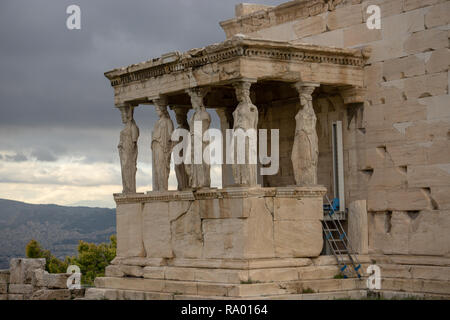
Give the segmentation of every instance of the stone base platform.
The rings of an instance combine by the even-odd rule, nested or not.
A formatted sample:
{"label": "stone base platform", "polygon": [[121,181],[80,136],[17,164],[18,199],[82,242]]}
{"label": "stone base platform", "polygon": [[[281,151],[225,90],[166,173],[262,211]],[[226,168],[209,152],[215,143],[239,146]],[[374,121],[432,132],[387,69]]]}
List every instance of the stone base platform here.
{"label": "stone base platform", "polygon": [[272,295],[255,297],[253,296],[236,298],[235,297],[206,296],[182,294],[175,294],[137,291],[129,290],[93,288],[88,291],[85,298],[78,300],[324,300],[347,299],[362,299],[367,297],[367,290],[361,290],[344,291],[334,292],[314,293],[304,294],[292,294]]}
{"label": "stone base platform", "polygon": [[[106,270],[106,276],[95,280],[96,289],[88,289],[86,299],[303,299],[306,294],[327,293],[328,297],[343,298],[350,296],[357,298],[361,296],[361,290],[365,290],[365,281],[356,279],[334,279],[340,273],[333,256],[322,256],[317,258],[253,259],[246,260],[202,259],[144,259],[140,258],[116,259]],[[361,262],[369,262],[368,257],[360,256]]]}
{"label": "stone base platform", "polygon": [[[222,189],[207,189],[180,191],[152,192],[145,194],[116,194],[117,211],[117,256],[106,270],[105,277],[96,279],[95,286],[100,289],[144,292],[162,298],[178,295],[241,298],[303,293],[315,291],[307,285],[317,285],[316,290],[330,284],[310,284],[303,281],[313,279],[333,279],[329,292],[342,290],[341,280],[332,278],[340,272],[335,265],[327,265],[335,258],[327,259],[323,266],[319,257],[323,245],[322,228],[324,187],[286,187],[266,188],[258,187],[233,187]],[[351,279],[348,289],[358,289]]]}
{"label": "stone base platform", "polygon": [[[154,259],[123,259],[115,260],[113,265],[107,267],[106,276],[95,280],[96,289],[89,289],[86,299],[264,299],[303,299],[303,295],[315,293],[325,293],[337,298],[344,298],[350,294],[355,297],[361,297],[361,290],[365,290],[365,281],[356,279],[334,279],[340,273],[333,256],[323,256],[316,258],[262,259],[244,260],[228,260],[162,259],[158,261]],[[364,261],[368,261],[368,257],[360,257]]]}
{"label": "stone base platform", "polygon": [[247,187],[233,187],[222,189],[206,189],[183,191],[149,192],[145,194],[115,194],[117,206],[117,256],[123,258],[141,257],[145,258],[226,259],[243,259],[316,257],[320,255],[323,245],[321,220],[323,220],[323,196],[327,190],[323,187],[279,187],[275,188]]}
{"label": "stone base platform", "polygon": [[[369,293],[366,283],[366,275],[361,279],[340,279],[336,276],[340,273],[333,256],[321,256],[315,258],[264,259],[240,260],[161,259],[130,258],[115,260],[113,265],[107,267],[106,276],[95,280],[96,288],[89,289],[84,299],[143,300],[224,299],[229,300],[240,299],[292,299],[296,300],[347,299],[365,299]],[[366,270],[368,265],[377,262],[382,271],[382,289],[371,292],[372,296],[377,294],[387,298],[450,299],[450,269],[446,258],[403,256],[364,256],[357,257],[362,264],[362,269]]]}
{"label": "stone base platform", "polygon": [[[368,291],[365,279],[342,279],[334,256],[319,256],[323,246],[322,223],[324,186],[310,187],[233,187],[222,189],[206,189],[183,191],[151,192],[139,194],[116,194],[117,212],[117,256],[105,270],[105,277],[95,279],[95,288],[87,290],[86,299],[304,299],[314,297],[318,299],[353,298],[363,298]],[[371,263],[381,267],[382,291],[406,293],[450,297],[450,259],[443,257],[366,255],[358,257],[364,272]]]}

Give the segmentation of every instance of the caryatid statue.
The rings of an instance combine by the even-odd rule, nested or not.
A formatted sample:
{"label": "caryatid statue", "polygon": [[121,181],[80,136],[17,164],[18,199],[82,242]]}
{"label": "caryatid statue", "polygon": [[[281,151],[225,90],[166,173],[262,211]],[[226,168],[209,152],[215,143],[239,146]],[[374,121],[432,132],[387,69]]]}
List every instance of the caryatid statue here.
{"label": "caryatid statue", "polygon": [[295,135],[291,157],[296,185],[307,186],[317,185],[317,171],[319,150],[318,143],[318,138],[316,130],[316,125],[317,119],[313,107],[312,98],[312,94],[318,84],[297,83],[295,85],[300,97],[301,108],[295,117],[296,125]]}
{"label": "caryatid statue", "polygon": [[123,193],[136,193],[136,178],[137,164],[138,148],[137,143],[139,135],[139,129],[136,124],[133,117],[134,110],[134,106],[121,106],[119,108],[121,112],[122,120],[124,127],[120,134],[120,141],[118,147],[121,166]]}
{"label": "caryatid statue", "polygon": [[[192,188],[209,188],[211,183],[210,178],[210,167],[209,160],[207,163],[203,156],[208,143],[209,138],[204,136],[205,131],[209,129],[211,121],[211,118],[204,105],[203,99],[207,93],[206,89],[200,88],[196,88],[194,89],[188,89],[187,92],[191,99],[191,103],[194,110],[194,113],[189,121],[191,144],[191,165],[186,166],[189,179],[189,186]],[[201,148],[197,147],[194,146],[201,146]],[[201,130],[198,130],[201,126]]]}
{"label": "caryatid statue", "polygon": [[[178,184],[178,190],[180,191],[185,189],[189,187],[189,179],[184,162],[179,164],[175,164],[175,171]],[[170,107],[175,113],[177,124],[177,129],[184,129],[189,131],[189,125],[187,119],[187,114],[189,110],[188,108],[180,107]],[[184,150],[181,150],[180,157],[186,156],[183,154]]]}
{"label": "caryatid statue", "polygon": [[152,183],[153,191],[168,191],[168,180],[170,172],[170,167],[171,153],[173,144],[171,140],[171,136],[174,129],[172,121],[170,118],[167,108],[167,100],[165,98],[161,98],[153,100],[159,118],[154,127],[152,133],[151,150],[152,148]]}
{"label": "caryatid statue", "polygon": [[234,163],[232,166],[233,176],[235,184],[250,186],[255,186],[257,183],[257,136],[258,114],[258,108],[251,102],[250,93],[251,82],[247,81],[240,81],[234,84],[237,99],[239,103],[234,112],[233,113],[234,123],[233,128],[236,135],[236,130],[241,129],[243,133],[248,133],[250,134],[245,136],[245,155],[240,155],[245,157],[245,164],[240,164],[237,162],[239,157],[238,154],[240,151],[237,137],[234,138]]}

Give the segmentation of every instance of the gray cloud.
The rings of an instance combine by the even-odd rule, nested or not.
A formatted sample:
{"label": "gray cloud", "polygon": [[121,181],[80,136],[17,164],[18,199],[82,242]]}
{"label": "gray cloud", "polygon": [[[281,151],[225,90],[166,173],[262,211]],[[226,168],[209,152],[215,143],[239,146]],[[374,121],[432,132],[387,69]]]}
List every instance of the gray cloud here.
{"label": "gray cloud", "polygon": [[[154,1],[140,0],[122,1],[100,0],[93,1],[85,0],[75,1],[82,9],[82,30],[68,31],[65,26],[66,7],[74,1],[38,0],[34,1],[14,0],[2,0],[0,7],[0,38],[2,42],[0,49],[0,94],[2,98],[0,105],[0,124],[47,125],[56,123],[77,126],[112,126],[120,123],[118,114],[113,109],[113,91],[103,73],[113,68],[146,60],[166,52],[177,50],[181,51],[224,40],[224,34],[217,22],[233,16],[234,4],[241,1],[201,0],[162,0]],[[147,121],[153,117],[153,113],[143,115]],[[279,3],[284,1],[259,1],[265,3]]]}
{"label": "gray cloud", "polygon": [[24,162],[28,160],[28,158],[24,153],[20,152],[12,155],[8,155],[8,154],[2,156],[4,157],[1,157],[7,161],[12,162]]}
{"label": "gray cloud", "polygon": [[[63,159],[74,159],[85,164],[104,163],[119,167],[117,144],[121,127],[120,114],[113,106],[113,91],[103,73],[114,68],[144,61],[171,51],[182,51],[225,40],[225,35],[217,22],[234,17],[234,5],[244,1],[240,0],[131,0],[127,1],[111,0],[1,0],[0,5],[0,135],[0,166],[6,173],[0,180],[13,182],[28,181],[26,176],[20,177],[11,170],[16,163],[34,159],[48,167]],[[148,171],[141,173],[140,183],[150,184],[151,176],[147,169],[151,165],[150,135],[157,117],[152,106],[140,106],[135,113],[136,121],[141,131],[138,163]],[[65,24],[67,16],[66,7],[71,4],[80,5],[82,13],[82,30],[67,31]],[[42,177],[41,172],[37,172],[33,183],[55,180],[63,184],[73,180],[60,177],[56,179]],[[286,1],[282,0],[258,0],[259,3],[275,5]],[[213,128],[218,126],[217,116],[213,114]]]}
{"label": "gray cloud", "polygon": [[51,151],[47,149],[40,148],[38,149],[34,149],[31,153],[31,157],[37,158],[35,159],[39,161],[52,162],[57,161],[57,157]]}

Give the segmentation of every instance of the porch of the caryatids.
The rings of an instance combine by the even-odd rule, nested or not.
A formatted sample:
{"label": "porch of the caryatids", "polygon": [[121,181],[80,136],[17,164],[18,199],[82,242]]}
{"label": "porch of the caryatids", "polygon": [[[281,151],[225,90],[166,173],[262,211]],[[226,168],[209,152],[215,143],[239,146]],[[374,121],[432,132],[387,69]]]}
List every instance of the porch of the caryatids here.
{"label": "porch of the caryatids", "polygon": [[139,136],[139,129],[134,120],[134,106],[125,104],[118,107],[121,112],[122,121],[124,125],[123,129],[120,133],[120,140],[118,145],[119,157],[120,157],[123,193],[136,193],[136,174],[137,168],[138,146],[137,144]]}
{"label": "porch of the caryatids", "polygon": [[[177,190],[181,191],[189,188],[189,177],[187,172],[185,162],[178,163],[180,164],[175,163],[175,172],[178,184]],[[189,109],[185,107],[171,106],[171,109],[175,112],[175,116],[177,124],[177,129],[189,131],[189,126],[187,116]],[[181,159],[185,159],[184,151],[186,150],[181,149],[179,156]],[[181,143],[185,143],[185,141],[180,141]]]}
{"label": "porch of the caryatids", "polygon": [[168,191],[168,182],[170,171],[170,167],[171,153],[173,145],[171,138],[172,133],[174,129],[172,121],[168,112],[167,105],[168,105],[166,97],[159,97],[159,98],[152,100],[159,118],[154,127],[152,133],[151,150],[152,148],[152,187],[153,191]]}
{"label": "porch of the caryatids", "polygon": [[[253,186],[257,185],[257,137],[258,115],[258,109],[252,102],[250,96],[250,88],[253,81],[245,80],[241,80],[233,83],[237,99],[239,103],[233,113],[234,122],[233,126],[234,136],[233,140],[234,148],[234,164],[232,164],[234,181],[237,185]],[[243,141],[244,146],[241,145]]]}
{"label": "porch of the caryatids", "polygon": [[201,188],[209,188],[211,184],[210,175],[210,171],[209,154],[203,154],[208,145],[209,138],[204,136],[206,131],[210,128],[211,118],[204,105],[204,98],[208,92],[208,88],[193,88],[185,91],[189,94],[194,113],[189,121],[190,134],[191,140],[191,164],[186,166],[189,179],[189,186],[194,189]]}
{"label": "porch of the caryatids", "polygon": [[313,107],[312,98],[312,94],[316,88],[320,86],[320,84],[299,82],[294,85],[299,95],[301,108],[295,117],[296,127],[292,151],[291,157],[296,185],[303,186],[312,186],[317,185],[317,173],[319,149],[318,142],[318,138],[316,130],[316,125],[317,119]]}

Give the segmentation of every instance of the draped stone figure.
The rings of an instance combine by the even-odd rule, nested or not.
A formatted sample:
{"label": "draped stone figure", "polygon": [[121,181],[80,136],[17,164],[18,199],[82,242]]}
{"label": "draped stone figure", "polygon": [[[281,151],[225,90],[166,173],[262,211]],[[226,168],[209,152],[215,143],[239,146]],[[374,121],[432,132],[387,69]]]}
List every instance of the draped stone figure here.
{"label": "draped stone figure", "polygon": [[[203,156],[204,150],[208,145],[208,141],[204,141],[203,138],[205,131],[208,130],[211,122],[211,118],[204,105],[203,99],[207,92],[205,89],[189,89],[187,92],[191,99],[191,103],[194,110],[194,113],[189,121],[191,141],[191,164],[187,166],[187,172],[189,176],[189,186],[193,188],[210,188],[210,165],[204,161]],[[199,142],[201,141],[201,149],[197,157],[195,155],[196,151],[195,146],[195,139]],[[196,122],[202,126],[202,130],[199,132],[195,132],[195,124]],[[208,140],[208,136],[204,138]],[[194,162],[200,162],[200,164]]]}
{"label": "draped stone figure", "polygon": [[124,106],[119,108],[121,112],[122,120],[124,128],[120,133],[120,141],[118,145],[121,167],[123,193],[136,193],[136,178],[137,164],[138,148],[137,143],[139,135],[139,130],[133,118],[134,108],[131,106]]}
{"label": "draped stone figure", "polygon": [[[254,129],[255,136],[253,138],[255,143],[250,143],[250,138],[245,135],[245,164],[238,164],[237,161],[238,146],[237,142],[237,138],[234,138],[234,147],[235,157],[234,163],[232,166],[233,175],[235,184],[253,186],[257,184],[257,166],[256,162],[257,158],[257,137],[258,111],[257,107],[251,102],[250,93],[251,82],[242,81],[234,84],[237,99],[239,103],[234,112],[233,111],[234,124],[233,128],[235,133],[237,129],[242,129],[245,134],[247,130]],[[254,164],[249,163],[253,154]]]}
{"label": "draped stone figure", "polygon": [[[189,187],[189,177],[186,170],[185,164],[184,162],[180,164],[175,164],[175,171],[178,184],[178,190],[180,191],[185,189]],[[187,114],[189,110],[187,108],[179,107],[170,107],[175,113],[177,124],[177,129],[184,129],[189,131],[189,125],[187,121]],[[184,157],[183,151],[181,151],[180,154],[181,157]]]}
{"label": "draped stone figure", "polygon": [[316,125],[317,119],[313,108],[312,99],[312,93],[317,85],[313,85],[297,84],[296,87],[299,93],[301,108],[295,117],[296,125],[295,135],[291,157],[296,185],[306,186],[317,185],[317,171],[319,150],[318,143],[318,138],[316,130]]}
{"label": "draped stone figure", "polygon": [[170,172],[170,163],[172,147],[171,135],[174,129],[172,121],[170,118],[167,108],[167,102],[163,99],[157,99],[152,102],[155,104],[156,110],[160,118],[156,123],[153,129],[152,134],[151,148],[152,150],[152,181],[153,191],[168,191],[168,180]]}
{"label": "draped stone figure", "polygon": [[223,163],[221,167],[222,171],[222,189],[234,185],[234,181],[232,168],[232,164],[227,164],[227,145],[226,140],[227,134],[227,130],[233,128],[234,119],[232,114],[234,110],[232,108],[224,107],[220,107],[215,109],[218,116],[220,120],[220,126],[223,138],[222,153],[223,159]]}

